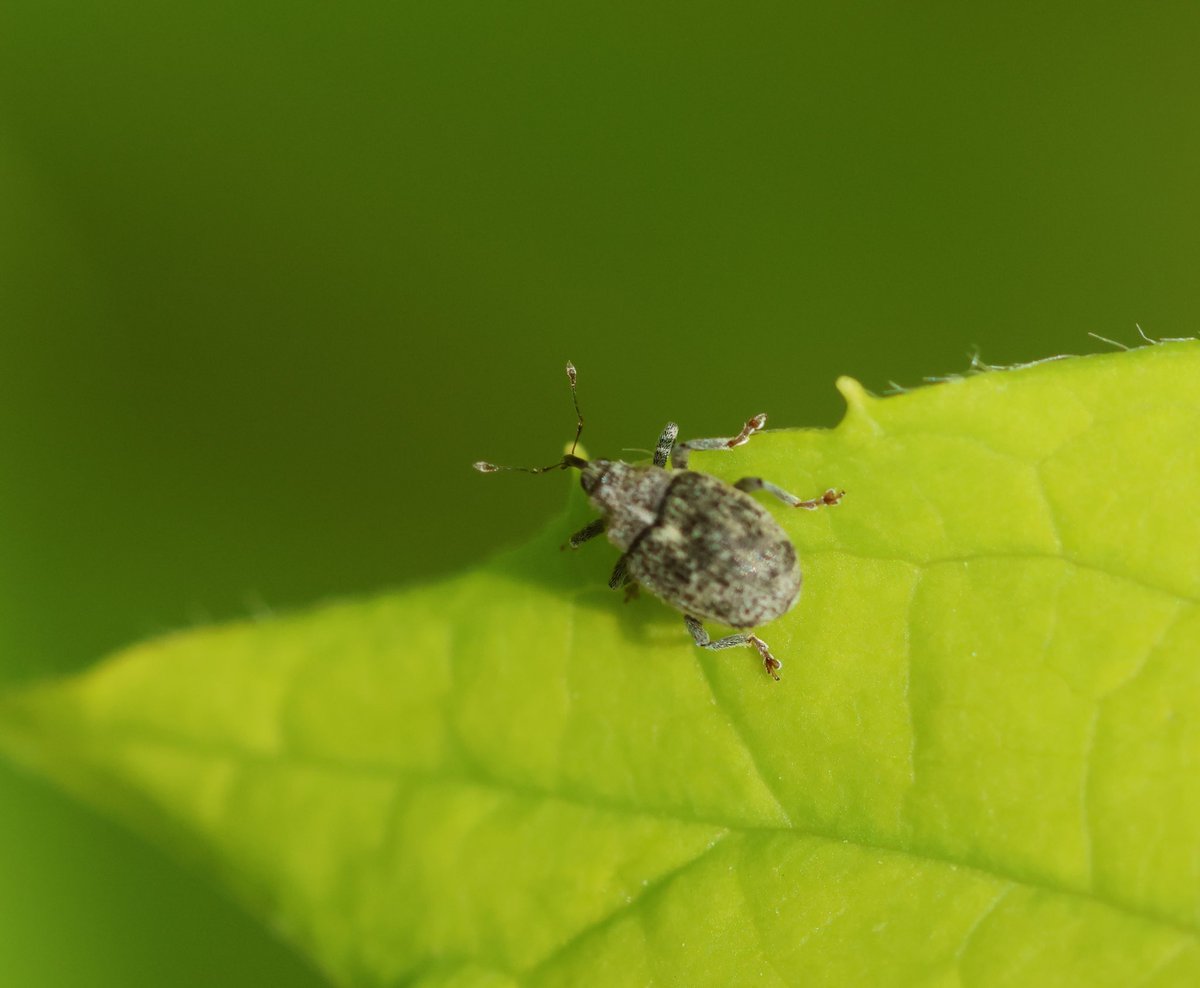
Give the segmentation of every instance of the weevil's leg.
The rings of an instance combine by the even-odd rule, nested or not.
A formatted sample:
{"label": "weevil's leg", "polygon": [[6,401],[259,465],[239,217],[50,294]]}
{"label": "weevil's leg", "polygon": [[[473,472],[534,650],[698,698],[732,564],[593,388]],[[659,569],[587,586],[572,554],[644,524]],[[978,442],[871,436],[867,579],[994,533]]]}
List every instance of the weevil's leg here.
{"label": "weevil's leg", "polygon": [[610,588],[614,590],[619,589],[632,582],[632,578],[628,575],[627,570],[626,555],[622,555],[615,565],[610,577],[608,584]]}
{"label": "weevil's leg", "polygon": [[714,641],[710,639],[700,620],[685,614],[684,619],[686,627],[699,647],[711,650],[720,650],[731,647],[746,646],[755,648],[762,658],[765,671],[777,681],[781,680],[778,672],[782,663],[774,658],[765,642],[753,634],[743,633],[736,634]]}
{"label": "weevil's leg", "polygon": [[822,506],[832,506],[837,505],[845,494],[844,490],[826,490],[820,497],[808,500],[803,500],[770,482],[758,477],[747,477],[738,481],[734,486],[743,491],[750,492],[765,490],[790,506],[810,510],[815,510]]}
{"label": "weevil's leg", "polygon": [[576,549],[585,542],[602,534],[606,527],[606,520],[602,518],[597,518],[571,536],[566,544],[559,548],[567,548]]}
{"label": "weevil's leg", "polygon": [[669,422],[664,429],[658,440],[653,458],[654,465],[658,467],[665,467],[671,454],[672,448],[678,433],[677,423]]}
{"label": "weevil's leg", "polygon": [[751,436],[762,429],[766,422],[766,414],[760,413],[747,421],[737,436],[726,438],[692,439],[682,442],[675,446],[671,456],[672,466],[676,469],[686,469],[690,452],[696,450],[731,449],[746,443]]}

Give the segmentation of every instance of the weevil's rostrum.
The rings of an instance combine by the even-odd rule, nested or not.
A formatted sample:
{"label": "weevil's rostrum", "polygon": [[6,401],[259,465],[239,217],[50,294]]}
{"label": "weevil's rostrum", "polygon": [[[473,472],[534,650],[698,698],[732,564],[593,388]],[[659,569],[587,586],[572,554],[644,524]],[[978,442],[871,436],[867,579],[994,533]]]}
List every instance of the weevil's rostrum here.
{"label": "weevil's rostrum", "polygon": [[569,538],[572,549],[602,533],[623,552],[608,583],[614,589],[631,584],[642,586],[683,613],[686,626],[698,646],[714,650],[746,645],[759,651],[766,671],[778,681],[781,664],[761,638],[745,632],[712,641],[700,623],[703,618],[738,629],[752,629],[779,617],[796,605],[801,589],[801,572],[794,546],[772,515],[748,493],[764,489],[789,506],[808,509],[836,505],[845,492],[829,489],[820,497],[805,501],[758,477],[746,477],[732,486],[710,475],[687,470],[691,450],[731,449],[743,444],[766,424],[766,415],[753,416],[735,437],[692,440],[675,444],[678,427],[669,422],[657,442],[652,465],[636,465],[611,460],[585,460],[573,454],[583,427],[576,394],[576,370],[568,361],[567,370],[577,417],[575,444],[562,461],[543,467],[502,467],[483,461],[473,465],[482,472],[513,470],[535,473],[574,467],[581,471],[581,486],[602,516]]}

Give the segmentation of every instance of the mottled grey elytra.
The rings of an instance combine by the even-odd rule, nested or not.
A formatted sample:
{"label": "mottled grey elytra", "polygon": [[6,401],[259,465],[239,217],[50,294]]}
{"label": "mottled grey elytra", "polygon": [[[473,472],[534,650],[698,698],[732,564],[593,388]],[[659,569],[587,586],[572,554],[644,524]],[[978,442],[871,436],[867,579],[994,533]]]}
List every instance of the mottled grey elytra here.
{"label": "mottled grey elytra", "polygon": [[846,492],[830,489],[818,498],[803,500],[759,477],[747,477],[731,485],[710,475],[687,469],[689,455],[692,450],[732,449],[745,443],[766,425],[764,413],[750,418],[735,437],[688,440],[677,444],[678,425],[668,422],[657,443],[651,466],[608,460],[588,461],[574,455],[583,426],[576,393],[576,370],[569,361],[566,368],[577,419],[575,442],[561,461],[544,467],[506,467],[480,461],[473,466],[482,473],[509,470],[537,473],[572,467],[581,470],[581,486],[601,516],[570,537],[568,545],[574,549],[603,532],[622,551],[608,584],[613,588],[642,586],[680,612],[696,645],[713,651],[736,646],[751,646],[759,652],[766,672],[778,680],[781,662],[772,655],[766,643],[754,634],[740,633],[711,641],[701,622],[704,618],[737,629],[755,628],[790,611],[800,596],[801,573],[796,551],[784,530],[750,492],[765,490],[792,507],[808,509],[837,505]]}

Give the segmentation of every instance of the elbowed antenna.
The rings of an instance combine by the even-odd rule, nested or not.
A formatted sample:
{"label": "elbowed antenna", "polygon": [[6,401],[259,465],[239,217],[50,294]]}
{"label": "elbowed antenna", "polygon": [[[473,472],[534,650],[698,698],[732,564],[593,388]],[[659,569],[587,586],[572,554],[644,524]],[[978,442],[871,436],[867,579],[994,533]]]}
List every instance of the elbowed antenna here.
{"label": "elbowed antenna", "polygon": [[576,369],[572,362],[568,360],[566,364],[566,371],[570,386],[572,399],[577,417],[577,428],[575,437],[569,455],[573,456],[582,432],[584,421],[579,406],[576,387],[577,375]]}
{"label": "elbowed antenna", "polygon": [[579,406],[576,389],[577,371],[571,360],[566,362],[566,372],[570,386],[572,399],[577,418],[577,427],[571,451],[558,462],[542,467],[518,467],[497,465],[486,461],[479,461],[473,464],[474,469],[484,473],[507,471],[525,472],[538,474],[557,469],[566,469],[572,467],[580,469],[587,465],[587,460],[574,455],[580,438],[584,422]]}
{"label": "elbowed antenna", "polygon": [[508,471],[525,472],[538,474],[557,469],[577,468],[581,469],[586,466],[588,461],[584,459],[567,453],[561,461],[542,467],[525,467],[498,465],[485,461],[478,461],[473,464],[473,468],[482,473],[488,473]]}

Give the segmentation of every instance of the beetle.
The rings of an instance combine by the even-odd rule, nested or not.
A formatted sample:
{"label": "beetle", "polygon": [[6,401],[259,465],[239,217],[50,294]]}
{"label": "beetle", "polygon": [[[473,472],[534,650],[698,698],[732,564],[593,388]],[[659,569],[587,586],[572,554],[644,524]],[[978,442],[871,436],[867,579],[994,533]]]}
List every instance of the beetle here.
{"label": "beetle", "polygon": [[791,507],[811,510],[840,503],[845,491],[829,489],[817,498],[804,500],[759,477],[746,477],[731,485],[711,475],[688,469],[689,454],[695,450],[733,449],[744,444],[765,426],[766,414],[754,415],[734,437],[687,440],[677,443],[678,425],[669,421],[658,439],[651,465],[638,465],[616,460],[587,460],[574,454],[584,426],[576,391],[577,370],[570,361],[565,365],[578,425],[571,449],[560,461],[543,467],[507,467],[480,460],[472,466],[480,472],[516,471],[538,473],[571,468],[579,469],[581,486],[601,516],[571,536],[567,544],[572,550],[603,533],[622,553],[608,582],[611,589],[644,587],[683,614],[685,624],[696,645],[713,651],[742,645],[758,650],[766,672],[778,681],[781,664],[762,639],[746,630],[712,641],[701,622],[708,620],[736,629],[752,629],[782,616],[798,602],[801,588],[801,571],[794,546],[776,520],[750,493],[764,490]]}

